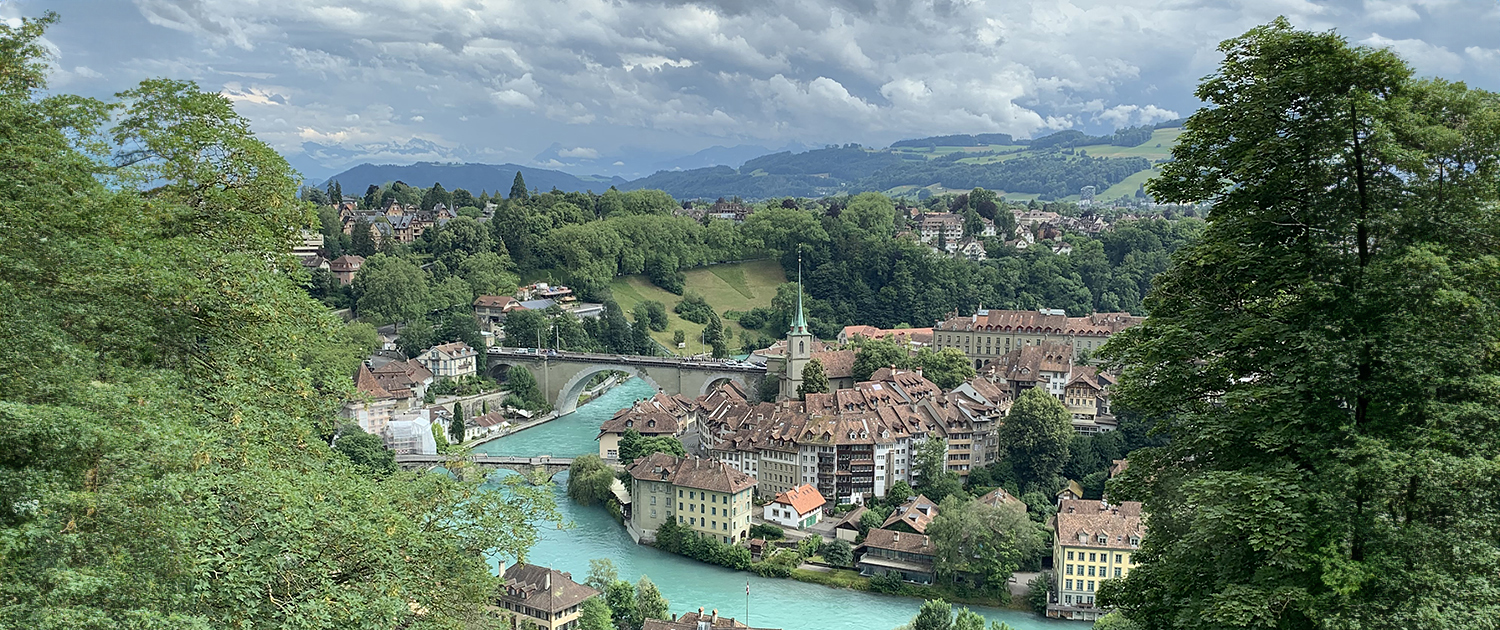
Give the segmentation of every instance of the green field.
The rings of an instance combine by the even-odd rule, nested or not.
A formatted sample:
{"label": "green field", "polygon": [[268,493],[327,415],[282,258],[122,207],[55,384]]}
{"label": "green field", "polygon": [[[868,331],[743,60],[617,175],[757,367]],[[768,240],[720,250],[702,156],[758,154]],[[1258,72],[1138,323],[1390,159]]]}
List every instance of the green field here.
{"label": "green field", "polygon": [[[788,281],[776,260],[768,259],[743,263],[716,265],[686,270],[686,290],[701,294],[721,317],[725,311],[746,311],[758,307],[769,307],[778,285]],[[686,333],[688,347],[682,351],[689,354],[700,351],[699,338],[705,326],[681,319],[672,310],[681,297],[653,285],[642,275],[618,277],[609,285],[614,298],[627,315],[636,304],[649,300],[659,301],[667,307],[669,322],[668,331],[653,332],[652,336],[665,347],[672,348],[672,331],[680,329]],[[743,329],[735,322],[725,319],[726,330],[735,337],[729,345],[737,350],[739,332]]]}

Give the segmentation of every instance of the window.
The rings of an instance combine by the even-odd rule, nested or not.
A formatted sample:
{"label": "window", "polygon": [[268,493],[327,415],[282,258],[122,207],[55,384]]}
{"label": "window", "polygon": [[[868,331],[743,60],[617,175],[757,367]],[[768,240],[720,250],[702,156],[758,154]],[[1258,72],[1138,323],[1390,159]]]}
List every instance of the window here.
{"label": "window", "polygon": [[1068,590],[1072,590],[1073,588],[1073,580],[1069,579],[1065,581],[1065,589]]}
{"label": "window", "polygon": [[1073,602],[1073,596],[1071,595],[1065,595],[1064,598],[1064,603],[1067,604],[1072,604]]}
{"label": "window", "polygon": [[1095,567],[1093,566],[1089,566],[1088,569],[1088,575],[1090,576],[1094,576],[1095,574]]}
{"label": "window", "polygon": [[1114,561],[1117,563],[1122,563],[1122,554],[1121,554],[1116,553]]}
{"label": "window", "polygon": [[1115,567],[1114,569],[1114,573],[1113,577],[1120,578],[1122,569],[1119,567]]}
{"label": "window", "polygon": [[1090,553],[1089,556],[1089,560],[1090,562],[1094,562],[1097,560],[1096,555],[1098,555],[1094,553]]}
{"label": "window", "polygon": [[1087,584],[1087,591],[1092,592],[1095,590],[1095,582],[1093,581],[1088,581]]}
{"label": "window", "polygon": [[655,496],[651,496],[650,500],[651,498],[650,504],[654,506],[655,505],[657,504],[657,497]]}
{"label": "window", "polygon": [[1074,575],[1074,565],[1070,564],[1066,564],[1065,575]]}
{"label": "window", "polygon": [[657,511],[654,507],[651,510],[651,517],[656,519],[657,515]]}
{"label": "window", "polygon": [[1070,561],[1074,559],[1074,552],[1072,551],[1068,551],[1067,554],[1067,560],[1071,560]]}
{"label": "window", "polygon": [[678,497],[680,498],[683,496],[683,492],[684,491],[680,490],[679,491]]}

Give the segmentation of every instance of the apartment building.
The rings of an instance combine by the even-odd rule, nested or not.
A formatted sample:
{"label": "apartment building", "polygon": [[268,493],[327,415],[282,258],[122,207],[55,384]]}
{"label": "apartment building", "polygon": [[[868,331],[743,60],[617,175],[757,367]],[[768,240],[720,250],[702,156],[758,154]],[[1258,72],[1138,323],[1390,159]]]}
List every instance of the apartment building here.
{"label": "apartment building", "polygon": [[1140,503],[1129,501],[1113,504],[1103,501],[1065,498],[1059,501],[1059,512],[1050,520],[1054,535],[1053,563],[1057,589],[1056,601],[1049,602],[1046,612],[1048,617],[1093,621],[1110,611],[1096,606],[1096,594],[1103,581],[1125,577],[1135,564],[1133,557],[1145,532]]}
{"label": "apartment building", "polygon": [[756,483],[755,479],[717,460],[697,457],[680,458],[661,453],[655,453],[636,462],[629,469],[632,479],[631,497],[632,503],[631,523],[633,528],[647,539],[654,539],[656,529],[668,519],[675,519],[680,526],[701,536],[713,536],[728,544],[747,539],[753,511],[752,499]]}

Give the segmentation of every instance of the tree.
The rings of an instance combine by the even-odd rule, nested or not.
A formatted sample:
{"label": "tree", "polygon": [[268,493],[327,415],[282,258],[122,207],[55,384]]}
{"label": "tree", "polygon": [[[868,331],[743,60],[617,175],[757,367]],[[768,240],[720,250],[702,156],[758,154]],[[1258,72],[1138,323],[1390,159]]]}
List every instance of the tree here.
{"label": "tree", "polygon": [[951,605],[940,599],[935,600],[926,600],[920,608],[918,613],[913,619],[910,626],[910,630],[949,630],[952,626],[953,614]]}
{"label": "tree", "polygon": [[1143,630],[1142,626],[1131,620],[1118,611],[1112,611],[1106,615],[1097,619],[1090,630]]}
{"label": "tree", "polygon": [[358,468],[373,476],[382,477],[395,473],[397,469],[393,454],[385,446],[384,442],[380,437],[365,432],[356,426],[341,429],[333,447]]}
{"label": "tree", "polygon": [[[1500,108],[1495,95],[1440,80],[1415,81],[1409,68],[1389,50],[1352,46],[1332,32],[1302,32],[1279,20],[1221,44],[1223,64],[1199,86],[1198,95],[1212,105],[1189,118],[1173,159],[1148,189],[1162,201],[1207,200],[1215,204],[1199,243],[1179,253],[1147,299],[1150,316],[1140,329],[1105,346],[1104,359],[1126,369],[1113,401],[1154,419],[1169,444],[1132,452],[1130,469],[1111,485],[1111,497],[1142,500],[1152,522],[1136,567],[1125,579],[1106,582],[1098,597],[1145,627],[1414,628],[1465,627],[1496,614],[1499,503],[1492,499],[1500,463],[1500,393],[1493,389],[1500,325],[1495,248],[1500,212],[1495,184],[1500,167]],[[1475,483],[1485,487],[1482,500],[1471,495]]]}
{"label": "tree", "polygon": [[673,341],[674,347],[681,347],[685,342],[686,336],[684,330],[678,329],[673,331]]}
{"label": "tree", "polygon": [[886,490],[884,499],[887,505],[898,505],[916,494],[912,487],[904,480],[898,480]]}
{"label": "tree", "polygon": [[376,323],[407,322],[424,316],[431,300],[425,273],[414,264],[404,259],[377,254],[366,260],[352,285],[356,300],[356,310],[362,319]]}
{"label": "tree", "polygon": [[647,576],[642,576],[638,581],[636,587],[636,606],[635,617],[637,625],[641,624],[647,619],[668,620],[669,603],[661,594],[655,584]]}
{"label": "tree", "polygon": [[985,620],[982,616],[966,608],[963,608],[956,612],[952,628],[954,630],[985,630],[986,625]]}
{"label": "tree", "polygon": [[589,572],[585,584],[597,590],[604,591],[608,585],[619,579],[617,569],[612,559],[606,558],[589,559]]}
{"label": "tree", "polygon": [[575,458],[569,469],[567,492],[570,499],[581,506],[590,506],[604,502],[612,496],[612,486],[615,479],[613,470],[596,454],[584,454]]}
{"label": "tree", "polygon": [[541,411],[550,407],[539,387],[535,378],[527,368],[519,366],[512,366],[507,371],[505,385],[509,392],[505,400],[505,404],[515,407],[535,411]]}
{"label": "tree", "polygon": [[1060,472],[1069,455],[1069,447],[1074,435],[1069,412],[1063,404],[1039,386],[1026,391],[1017,399],[997,432],[997,441],[1005,447],[1005,458],[1010,462],[1023,483],[1037,483],[1049,481]]}
{"label": "tree", "polygon": [[941,579],[951,582],[964,575],[975,576],[982,581],[978,586],[993,595],[1007,594],[1007,584],[1012,574],[1021,567],[1022,563],[1039,555],[1045,547],[1041,530],[1017,505],[993,506],[973,500],[950,496],[942,500],[937,514],[926,531],[936,551],[934,568]]}
{"label": "tree", "polygon": [[377,247],[372,232],[370,222],[362,216],[357,218],[351,225],[350,240],[350,253],[363,257],[368,258],[377,252]]}
{"label": "tree", "polygon": [[516,291],[519,279],[514,273],[510,260],[493,252],[483,251],[466,257],[458,264],[457,273],[469,286],[473,297],[484,295],[510,295]]}
{"label": "tree", "polygon": [[976,373],[972,361],[961,351],[956,348],[948,348],[935,352],[928,348],[923,348],[911,360],[911,364],[922,368],[923,376],[944,390],[950,390],[957,387],[967,380],[974,377]]}
{"label": "tree", "polygon": [[874,372],[885,367],[902,365],[907,359],[906,353],[892,341],[884,339],[869,339],[861,342],[856,350],[853,368],[853,376],[856,382],[869,380]]}
{"label": "tree", "polygon": [[[638,617],[636,606],[636,597],[634,585],[624,580],[616,580],[608,585],[604,591],[606,603],[611,612],[611,616],[614,626],[618,630],[639,630],[640,626],[635,622]],[[668,522],[672,522],[669,518]]]}
{"label": "tree", "polygon": [[648,437],[643,436],[633,428],[625,431],[622,435],[619,442],[619,457],[622,465],[628,467],[637,459],[643,458],[655,453],[665,453],[679,457],[686,457],[686,450],[678,438],[668,435]]}
{"label": "tree", "polygon": [[852,546],[846,541],[841,539],[832,541],[823,545],[821,552],[825,560],[829,563],[835,566],[844,567],[851,566],[853,561]]}
{"label": "tree", "polygon": [[479,476],[370,475],[378,438],[338,430],[337,401],[348,398],[360,351],[342,321],[306,293],[298,263],[288,252],[297,232],[316,220],[311,208],[297,199],[299,178],[278,154],[254,135],[227,97],[170,79],[148,79],[107,102],[46,90],[45,28],[56,16],[0,22],[0,240],[0,374],[4,374],[0,512],[0,591],[6,593],[0,626],[50,628],[135,626],[160,628],[465,626],[483,617],[497,584],[484,553],[523,557],[535,541],[539,522],[560,519],[547,493],[520,486],[498,493],[481,490]]}
{"label": "tree", "polygon": [[505,333],[504,342],[506,346],[515,347],[531,347],[546,348],[551,341],[550,324],[545,313],[541,311],[517,309],[507,314],[502,326]]}
{"label": "tree", "polygon": [[808,394],[827,393],[830,389],[829,381],[824,371],[821,361],[817,359],[810,359],[803,368],[802,381],[797,388],[797,392],[800,397],[804,397]]}
{"label": "tree", "polygon": [[911,469],[916,475],[917,488],[925,488],[937,482],[946,472],[947,449],[945,439],[932,435],[913,446],[911,460]]}
{"label": "tree", "polygon": [[591,597],[583,602],[580,606],[580,615],[576,627],[580,630],[616,630],[612,618],[609,606],[603,597]]}
{"label": "tree", "polygon": [[455,402],[451,420],[448,430],[448,434],[449,440],[453,443],[460,443],[464,441],[465,425],[462,402]]}
{"label": "tree", "polygon": [[508,199],[514,202],[521,201],[526,201],[530,197],[521,173],[517,171],[512,184],[509,194]]}
{"label": "tree", "polygon": [[1050,602],[1056,587],[1056,580],[1054,574],[1050,571],[1044,571],[1028,582],[1027,602],[1033,612],[1040,614],[1045,612],[1047,606]]}
{"label": "tree", "polygon": [[719,317],[714,313],[710,312],[709,322],[704,332],[704,340],[711,348],[711,355],[716,358],[723,358],[729,356],[728,336]]}

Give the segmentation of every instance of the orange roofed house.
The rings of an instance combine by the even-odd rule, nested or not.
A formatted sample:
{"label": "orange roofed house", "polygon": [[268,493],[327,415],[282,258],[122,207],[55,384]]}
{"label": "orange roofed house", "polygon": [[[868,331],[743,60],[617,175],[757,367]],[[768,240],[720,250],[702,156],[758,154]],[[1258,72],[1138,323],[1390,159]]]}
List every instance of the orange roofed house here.
{"label": "orange roofed house", "polygon": [[822,508],[826,501],[814,486],[806,483],[799,487],[780,493],[769,503],[764,506],[764,520],[786,527],[800,529],[814,525],[821,520]]}

